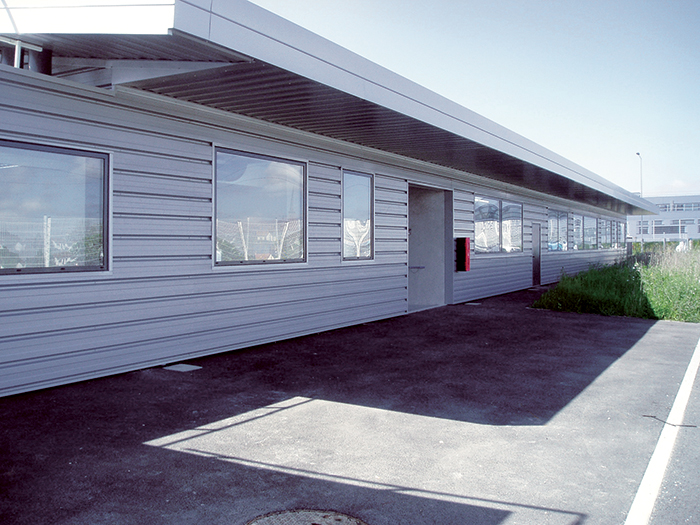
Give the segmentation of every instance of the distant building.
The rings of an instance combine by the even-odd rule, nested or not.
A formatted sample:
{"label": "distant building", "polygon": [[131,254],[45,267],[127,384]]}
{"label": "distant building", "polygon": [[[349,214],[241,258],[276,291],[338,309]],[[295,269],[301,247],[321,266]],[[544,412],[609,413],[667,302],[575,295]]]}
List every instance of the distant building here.
{"label": "distant building", "polygon": [[627,216],[628,234],[634,242],[646,241],[650,242],[661,241],[675,241],[693,239],[700,239],[700,195],[686,196],[648,197],[645,199],[657,205],[659,215],[651,216]]}

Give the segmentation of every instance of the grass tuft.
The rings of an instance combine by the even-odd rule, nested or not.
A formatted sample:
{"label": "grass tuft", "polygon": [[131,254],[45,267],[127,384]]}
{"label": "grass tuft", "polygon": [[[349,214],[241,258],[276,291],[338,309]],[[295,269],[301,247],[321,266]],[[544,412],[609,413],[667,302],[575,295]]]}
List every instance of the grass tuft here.
{"label": "grass tuft", "polygon": [[604,267],[595,267],[573,276],[563,274],[557,286],[543,295],[533,306],[553,310],[619,316],[674,320],[690,322],[700,322],[700,249],[687,252],[666,251],[636,256],[621,264]]}

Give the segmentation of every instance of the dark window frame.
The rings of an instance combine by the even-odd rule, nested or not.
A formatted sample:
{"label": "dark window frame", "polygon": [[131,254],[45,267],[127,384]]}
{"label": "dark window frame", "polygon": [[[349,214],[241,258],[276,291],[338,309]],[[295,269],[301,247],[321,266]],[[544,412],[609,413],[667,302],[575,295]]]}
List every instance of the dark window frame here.
{"label": "dark window frame", "polygon": [[[566,252],[569,248],[569,214],[567,211],[556,209],[548,209],[548,251],[555,252]],[[557,223],[555,229],[554,227],[556,244],[560,248],[552,248],[553,244],[552,227],[551,227],[553,223]],[[564,223],[564,239],[561,239],[562,227],[562,219]]]}
{"label": "dark window frame", "polygon": [[[213,268],[252,267],[250,266],[297,264],[306,263],[308,259],[308,162],[274,155],[253,152],[222,146],[214,146],[213,186],[214,191],[213,214]],[[221,261],[217,260],[218,226],[217,228],[219,203],[218,199],[218,190],[217,186],[218,176],[217,158],[219,153],[234,155],[265,161],[285,163],[302,167],[302,186],[301,217],[300,222],[302,230],[301,235],[301,244],[302,258],[263,259],[243,260],[229,260]]]}
{"label": "dark window frame", "polygon": [[[375,254],[375,175],[371,173],[367,173],[349,169],[347,170],[343,169],[341,175],[342,179],[341,198],[342,213],[341,222],[342,234],[341,253],[343,261],[369,261],[374,260]],[[346,195],[345,191],[346,185],[345,175],[365,177],[370,180],[369,210],[370,230],[370,252],[368,256],[360,256],[354,257],[346,256],[345,251],[345,238],[346,233],[345,224],[345,207],[346,203],[345,199]]]}
{"label": "dark window frame", "polygon": [[41,275],[71,273],[98,272],[110,272],[110,246],[110,207],[111,159],[109,153],[88,150],[70,147],[18,141],[4,139],[0,139],[0,146],[4,147],[30,151],[41,152],[77,157],[82,157],[98,159],[102,161],[102,171],[101,212],[102,225],[101,229],[102,239],[102,264],[94,265],[73,266],[69,265],[61,266],[10,268],[0,268],[0,275],[25,275],[30,274]]}
{"label": "dark window frame", "polygon": [[[475,230],[474,237],[473,250],[475,254],[504,254],[506,255],[524,253],[524,242],[523,238],[524,232],[524,204],[520,202],[488,196],[481,194],[475,194],[475,208],[473,217]],[[480,249],[477,243],[477,236],[476,227],[477,223],[476,214],[476,200],[479,199],[487,202],[498,203],[498,250]],[[520,210],[519,222],[520,226],[520,233],[519,237],[520,243],[519,249],[514,249],[508,250],[504,248],[504,235],[503,231],[504,215],[504,204],[518,206]],[[506,219],[508,222],[510,219]]]}

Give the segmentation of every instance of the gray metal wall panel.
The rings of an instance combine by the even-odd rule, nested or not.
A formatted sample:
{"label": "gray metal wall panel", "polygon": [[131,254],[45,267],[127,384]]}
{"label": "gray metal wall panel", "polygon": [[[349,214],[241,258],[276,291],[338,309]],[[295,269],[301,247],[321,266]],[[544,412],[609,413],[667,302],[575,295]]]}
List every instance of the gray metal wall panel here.
{"label": "gray metal wall panel", "polygon": [[532,259],[529,254],[511,255],[482,256],[476,257],[472,255],[470,271],[457,274],[455,280],[454,301],[458,303],[525,289],[532,285]]}
{"label": "gray metal wall panel", "polygon": [[574,275],[580,272],[588,270],[592,266],[613,264],[622,261],[625,256],[625,249],[595,250],[571,250],[564,252],[548,252],[544,247],[542,259],[542,284],[549,284],[558,282],[563,272],[569,275]]}
{"label": "gray metal wall panel", "polygon": [[453,209],[454,237],[468,237],[473,239],[474,235],[474,224],[473,220],[474,206],[474,193],[461,189],[455,189],[453,192]]}
{"label": "gray metal wall panel", "polygon": [[[396,263],[398,272],[407,280],[408,248],[408,184],[407,180],[376,173],[375,178],[375,258],[376,262]],[[405,291],[407,302],[407,291]]]}
{"label": "gray metal wall panel", "polygon": [[[272,125],[263,126],[273,140],[264,140],[255,123],[220,115],[213,115],[162,100],[137,99],[140,106],[129,107],[123,98],[29,75],[0,73],[1,137],[110,152],[113,160],[112,229],[112,263],[111,272],[45,276],[0,276],[0,396],[251,345],[405,313],[407,308],[408,216],[408,183],[451,185],[456,182],[443,175],[363,159],[359,148],[350,157],[334,153],[326,144],[318,149],[304,146]],[[212,162],[214,145],[308,162],[307,220],[308,226],[307,261],[303,263],[214,268],[212,264]],[[472,271],[454,276],[454,299],[459,302],[525,288],[531,284],[531,223],[547,220],[543,205],[528,202],[524,208],[524,254],[472,257]],[[341,177],[343,168],[375,174],[375,255],[372,261],[342,261]],[[453,234],[473,237],[474,193],[478,191],[460,182],[453,192]],[[590,260],[609,260],[609,254],[602,251],[567,258],[568,268],[587,267]],[[559,274],[560,259],[544,257],[543,275]],[[503,199],[522,200],[504,193]]]}
{"label": "gray metal wall panel", "polygon": [[[0,395],[14,393],[260,343],[406,313],[407,180],[376,175],[375,261],[345,263],[341,259],[341,166],[349,160],[336,154],[333,163],[315,162],[315,157],[330,158],[334,155],[281,142],[270,142],[240,133],[240,129],[150,112],[148,108],[127,108],[109,94],[96,93],[81,101],[71,87],[58,86],[40,90],[51,81],[22,79],[29,91],[0,75],[0,106],[3,137],[112,152],[113,169],[112,222],[112,273],[96,274],[0,276],[0,313],[5,321],[0,326]],[[308,165],[308,263],[271,265],[264,267],[212,268],[212,169],[213,145],[310,161]]]}

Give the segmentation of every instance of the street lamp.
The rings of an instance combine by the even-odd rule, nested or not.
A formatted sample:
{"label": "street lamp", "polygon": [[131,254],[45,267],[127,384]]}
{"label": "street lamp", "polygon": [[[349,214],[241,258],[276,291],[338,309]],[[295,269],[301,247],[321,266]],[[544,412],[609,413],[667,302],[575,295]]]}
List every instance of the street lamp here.
{"label": "street lamp", "polygon": [[640,163],[640,197],[643,197],[643,192],[642,194],[643,188],[642,169],[642,157],[640,153],[638,152],[635,154],[639,157]]}
{"label": "street lamp", "polygon": [[[639,157],[640,165],[640,198],[643,198],[643,183],[642,160],[642,155],[638,152],[635,154]],[[644,250],[643,232],[644,214],[641,217],[640,227],[641,243],[640,251],[643,252]]]}

